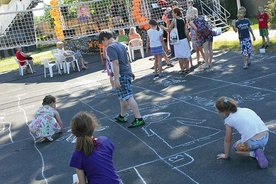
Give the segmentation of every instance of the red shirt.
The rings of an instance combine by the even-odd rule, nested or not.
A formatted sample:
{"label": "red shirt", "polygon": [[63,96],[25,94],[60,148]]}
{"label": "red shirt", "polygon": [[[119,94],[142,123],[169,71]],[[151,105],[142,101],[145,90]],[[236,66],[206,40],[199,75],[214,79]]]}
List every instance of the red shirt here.
{"label": "red shirt", "polygon": [[16,54],[17,59],[20,61],[20,65],[23,66],[25,63],[24,59],[25,60],[27,60],[27,58],[21,55],[19,51],[17,51]]}
{"label": "red shirt", "polygon": [[258,14],[258,17],[257,17],[259,25],[259,29],[268,28],[268,21],[269,17],[267,13],[262,13]]}

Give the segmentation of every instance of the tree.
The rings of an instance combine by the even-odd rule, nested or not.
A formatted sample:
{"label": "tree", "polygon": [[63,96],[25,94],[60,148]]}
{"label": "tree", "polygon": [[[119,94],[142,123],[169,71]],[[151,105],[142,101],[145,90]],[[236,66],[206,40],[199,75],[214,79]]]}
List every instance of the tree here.
{"label": "tree", "polygon": [[276,1],[274,0],[269,0],[267,5],[265,9],[266,11],[269,15],[269,21],[271,28],[276,28]]}

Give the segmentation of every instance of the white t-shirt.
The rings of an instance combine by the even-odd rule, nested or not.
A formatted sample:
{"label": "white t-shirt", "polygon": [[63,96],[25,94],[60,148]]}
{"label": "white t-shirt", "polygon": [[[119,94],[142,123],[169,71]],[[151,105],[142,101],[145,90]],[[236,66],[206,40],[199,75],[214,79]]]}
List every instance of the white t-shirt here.
{"label": "white t-shirt", "polygon": [[186,14],[186,18],[193,19],[198,17],[198,12],[197,8],[190,6],[192,7],[188,7]]}
{"label": "white t-shirt", "polygon": [[56,49],[58,50],[58,54],[65,57],[64,54],[68,55],[67,54],[67,52],[66,52],[62,49]]}
{"label": "white t-shirt", "polygon": [[163,34],[163,30],[159,29],[161,30],[158,31],[154,29],[149,29],[147,32],[148,37],[149,35],[150,41],[150,47],[158,47],[162,46],[161,39],[160,41],[160,36],[164,35]]}
{"label": "white t-shirt", "polygon": [[241,142],[244,143],[255,135],[264,131],[267,131],[268,129],[264,123],[261,119],[253,110],[246,108],[238,108],[236,113],[230,113],[228,117],[225,120],[225,124],[229,125],[229,126],[234,128],[240,133],[241,137]]}

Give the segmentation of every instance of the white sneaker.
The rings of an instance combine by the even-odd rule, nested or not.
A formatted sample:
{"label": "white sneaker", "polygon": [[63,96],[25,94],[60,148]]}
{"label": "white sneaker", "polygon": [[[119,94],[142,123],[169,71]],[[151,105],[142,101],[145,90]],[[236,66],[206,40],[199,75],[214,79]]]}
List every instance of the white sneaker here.
{"label": "white sneaker", "polygon": [[245,62],[243,68],[244,69],[248,69],[248,64],[249,63]]}
{"label": "white sneaker", "polygon": [[248,58],[247,61],[248,66],[252,65],[251,64],[250,58]]}

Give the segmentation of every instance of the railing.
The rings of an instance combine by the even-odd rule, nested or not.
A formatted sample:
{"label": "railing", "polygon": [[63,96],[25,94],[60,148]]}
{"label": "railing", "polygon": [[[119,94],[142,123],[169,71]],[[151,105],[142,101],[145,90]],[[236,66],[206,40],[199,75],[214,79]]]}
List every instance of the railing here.
{"label": "railing", "polygon": [[[230,13],[222,6],[221,5],[219,0],[211,0],[213,1],[207,4],[202,0],[201,1],[200,3],[202,14],[207,16],[207,17],[211,18],[212,23],[214,27],[218,27],[229,28],[227,19],[230,17]],[[217,23],[218,22],[220,23]]]}
{"label": "railing", "polygon": [[3,4],[0,8],[0,15],[3,15],[1,16],[0,25],[0,34],[3,34],[5,31],[9,26],[15,18],[18,15],[16,14],[6,14],[6,12],[14,12],[19,11],[26,10],[32,2],[34,0],[25,0],[21,1],[15,0],[11,0],[9,4],[7,6],[3,6]]}

